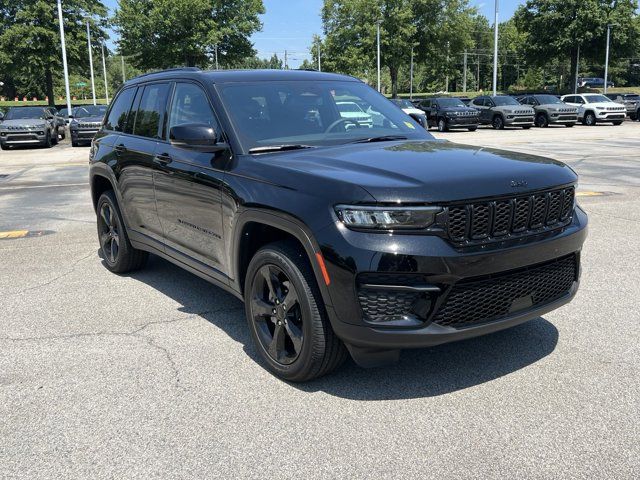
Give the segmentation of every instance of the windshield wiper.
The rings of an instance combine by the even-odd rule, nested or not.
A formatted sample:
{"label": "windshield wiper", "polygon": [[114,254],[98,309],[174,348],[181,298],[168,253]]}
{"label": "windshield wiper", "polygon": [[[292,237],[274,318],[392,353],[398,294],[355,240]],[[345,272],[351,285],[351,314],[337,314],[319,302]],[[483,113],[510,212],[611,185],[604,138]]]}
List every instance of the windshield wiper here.
{"label": "windshield wiper", "polygon": [[249,152],[250,154],[276,152],[281,151],[294,150],[314,148],[313,146],[300,144],[286,144],[282,145],[275,145],[256,147],[250,149]]}
{"label": "windshield wiper", "polygon": [[406,140],[407,138],[406,136],[396,135],[387,135],[385,136],[380,136],[361,139],[350,142],[348,143],[367,143],[380,142],[389,141],[402,140]]}

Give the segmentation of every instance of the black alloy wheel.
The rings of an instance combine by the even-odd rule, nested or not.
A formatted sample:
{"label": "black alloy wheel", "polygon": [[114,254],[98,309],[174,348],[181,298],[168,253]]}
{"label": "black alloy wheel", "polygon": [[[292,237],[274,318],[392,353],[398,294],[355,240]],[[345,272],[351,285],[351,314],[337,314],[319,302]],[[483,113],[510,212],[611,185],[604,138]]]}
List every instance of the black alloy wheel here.
{"label": "black alloy wheel", "polygon": [[505,129],[504,128],[504,121],[501,115],[496,115],[493,119],[492,124],[493,128],[497,130]]}
{"label": "black alloy wheel", "polygon": [[291,365],[301,353],[304,341],[303,326],[303,318],[297,292],[292,282],[280,268],[274,265],[264,265],[260,269],[256,278],[253,283],[253,292],[250,300],[252,316],[256,333],[261,346],[271,359],[282,365]]}
{"label": "black alloy wheel", "polygon": [[120,249],[120,245],[121,239],[118,224],[115,222],[114,213],[112,206],[105,202],[101,206],[99,214],[99,238],[102,251],[107,261],[114,265],[117,262]]}
{"label": "black alloy wheel", "polygon": [[536,126],[539,127],[543,128],[548,127],[549,123],[547,116],[543,113],[539,113],[536,117]]}

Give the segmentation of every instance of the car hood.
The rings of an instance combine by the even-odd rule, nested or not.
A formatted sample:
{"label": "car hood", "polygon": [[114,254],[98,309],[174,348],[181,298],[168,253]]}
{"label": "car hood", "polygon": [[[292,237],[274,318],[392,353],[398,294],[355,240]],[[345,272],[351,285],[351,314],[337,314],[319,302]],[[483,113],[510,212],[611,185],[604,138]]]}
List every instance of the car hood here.
{"label": "car hood", "polygon": [[624,108],[622,104],[614,102],[592,102],[582,105],[582,106],[586,108],[591,107],[600,107],[611,108],[615,107],[617,109],[622,109]]}
{"label": "car hood", "polygon": [[555,103],[557,104],[542,104],[538,107],[543,108],[547,110],[553,111],[557,111],[569,109],[572,111],[577,110],[575,106],[564,103],[563,104],[559,104]]}
{"label": "car hood", "polygon": [[425,112],[419,109],[415,108],[402,108],[403,112],[404,112],[409,115],[413,114],[418,115],[423,115],[426,113]]}
{"label": "car hood", "polygon": [[[575,172],[563,163],[532,155],[460,145],[444,141],[404,141],[399,142],[368,144],[356,144],[283,154],[270,155],[268,163],[279,167],[274,173],[282,184],[282,178],[286,178],[289,188],[297,189],[303,184],[311,188],[315,185],[346,183],[362,187],[378,202],[427,202],[442,202],[522,193],[571,183],[577,180]],[[281,167],[290,170],[289,175],[282,175]],[[337,187],[336,192],[346,190]],[[341,200],[347,202],[349,198]]]}
{"label": "car hood", "polygon": [[45,120],[39,119],[17,119],[13,120],[3,120],[1,124],[3,126],[9,126],[29,128],[39,128],[47,126]]}
{"label": "car hood", "polygon": [[88,117],[74,118],[75,122],[80,123],[95,123],[100,122],[100,124],[103,120],[103,116],[91,116],[93,117]]}
{"label": "car hood", "polygon": [[477,112],[477,110],[473,108],[469,107],[445,107],[440,109],[440,111],[447,112]]}

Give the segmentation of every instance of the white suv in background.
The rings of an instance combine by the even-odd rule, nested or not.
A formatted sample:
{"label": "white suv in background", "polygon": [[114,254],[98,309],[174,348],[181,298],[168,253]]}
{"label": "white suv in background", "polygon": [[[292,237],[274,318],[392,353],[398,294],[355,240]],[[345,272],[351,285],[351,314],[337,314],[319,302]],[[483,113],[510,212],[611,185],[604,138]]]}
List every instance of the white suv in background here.
{"label": "white suv in background", "polygon": [[619,125],[624,121],[626,114],[625,107],[613,101],[601,94],[587,93],[584,94],[566,95],[561,98],[564,103],[578,107],[578,121],[580,121],[585,125],[592,126],[599,122],[611,122],[615,125]]}

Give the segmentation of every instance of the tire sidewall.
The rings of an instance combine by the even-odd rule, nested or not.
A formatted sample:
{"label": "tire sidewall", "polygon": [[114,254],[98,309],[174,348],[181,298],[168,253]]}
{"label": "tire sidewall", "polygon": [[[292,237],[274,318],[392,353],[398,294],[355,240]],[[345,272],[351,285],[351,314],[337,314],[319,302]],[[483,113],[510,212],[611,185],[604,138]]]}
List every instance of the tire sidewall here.
{"label": "tire sidewall", "polygon": [[546,115],[543,113],[539,113],[536,118],[536,126],[543,128],[547,127],[548,125],[548,121]]}
{"label": "tire sidewall", "polygon": [[584,121],[585,125],[589,126],[593,126],[596,124],[595,115],[592,113],[587,113],[584,118]]}
{"label": "tire sidewall", "polygon": [[501,116],[502,115],[496,115],[493,119],[492,124],[493,128],[497,130],[499,130],[504,128],[504,122]]}
{"label": "tire sidewall", "polygon": [[[120,270],[125,258],[129,253],[128,242],[128,238],[122,217],[113,193],[112,191],[107,191],[100,196],[97,205],[97,230],[98,238],[102,259],[105,263],[108,269],[116,272]],[[118,250],[118,255],[115,262],[110,262],[105,254],[102,250],[102,243],[100,242],[101,228],[101,211],[102,207],[106,202],[113,211],[120,238],[120,244]]]}
{"label": "tire sidewall", "polygon": [[447,128],[446,120],[443,118],[439,118],[437,123],[437,127],[439,132],[446,132]]}
{"label": "tire sidewall", "polygon": [[[265,247],[257,252],[248,267],[244,289],[245,311],[250,333],[260,357],[272,372],[281,377],[288,380],[294,380],[306,371],[309,365],[313,360],[314,341],[319,340],[313,335],[315,321],[320,322],[320,318],[314,319],[314,315],[319,315],[320,304],[308,297],[307,290],[313,292],[311,286],[306,284],[303,274],[285,253],[276,248]],[[259,339],[251,309],[251,301],[254,282],[260,268],[266,265],[273,265],[282,270],[293,284],[296,290],[303,320],[302,324],[303,340],[302,350],[296,360],[288,365],[283,365],[271,358]],[[316,304],[314,309],[312,302]]]}

